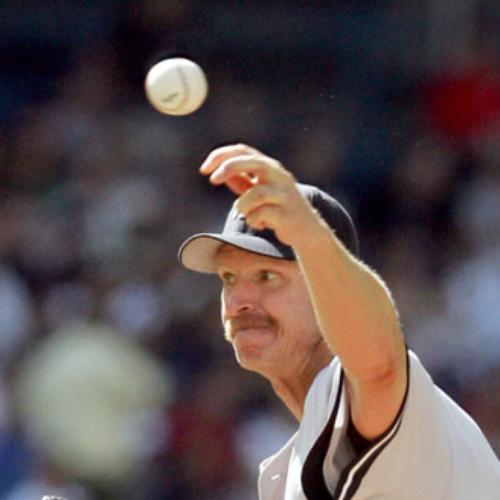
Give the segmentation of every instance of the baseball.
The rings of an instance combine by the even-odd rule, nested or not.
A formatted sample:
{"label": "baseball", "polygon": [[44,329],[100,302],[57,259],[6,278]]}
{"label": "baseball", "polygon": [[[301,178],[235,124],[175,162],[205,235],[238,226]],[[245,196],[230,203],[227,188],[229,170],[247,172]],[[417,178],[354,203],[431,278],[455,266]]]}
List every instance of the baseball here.
{"label": "baseball", "polygon": [[205,75],[201,67],[193,61],[183,58],[171,58],[160,61],[151,68],[146,76],[145,85],[146,96],[153,107],[160,112],[169,115],[187,115],[197,110],[203,103],[207,96],[208,86]]}

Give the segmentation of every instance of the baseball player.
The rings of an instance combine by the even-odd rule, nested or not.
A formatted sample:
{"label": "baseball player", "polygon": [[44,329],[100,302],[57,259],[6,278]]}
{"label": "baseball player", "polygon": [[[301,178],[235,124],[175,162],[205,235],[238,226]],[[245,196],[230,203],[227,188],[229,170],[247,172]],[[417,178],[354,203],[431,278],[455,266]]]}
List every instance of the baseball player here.
{"label": "baseball player", "polygon": [[222,283],[222,317],[226,339],[232,344],[239,364],[268,378],[275,392],[299,422],[298,430],[284,447],[261,464],[258,487],[261,500],[315,499],[487,500],[500,499],[500,465],[491,447],[474,421],[441,390],[437,388],[415,354],[406,348],[393,299],[381,278],[358,259],[357,233],[347,212],[334,199],[316,187],[299,184],[279,162],[244,144],[216,148],[199,169],[215,185],[226,184],[237,196],[221,234],[199,233],[185,241],[178,252],[183,266],[202,273],[217,273]]}

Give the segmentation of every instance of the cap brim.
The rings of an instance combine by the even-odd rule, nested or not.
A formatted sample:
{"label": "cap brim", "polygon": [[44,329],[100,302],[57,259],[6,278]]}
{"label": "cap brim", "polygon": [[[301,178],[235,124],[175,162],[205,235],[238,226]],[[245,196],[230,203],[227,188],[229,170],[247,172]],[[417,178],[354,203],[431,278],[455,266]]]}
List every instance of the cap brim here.
{"label": "cap brim", "polygon": [[216,233],[200,233],[193,236],[186,240],[180,248],[178,254],[179,261],[185,267],[194,271],[205,273],[216,273],[216,256],[221,246],[228,244],[242,250],[261,255],[276,258],[291,260],[290,258],[269,242],[259,237],[245,234],[230,235],[224,235]]}

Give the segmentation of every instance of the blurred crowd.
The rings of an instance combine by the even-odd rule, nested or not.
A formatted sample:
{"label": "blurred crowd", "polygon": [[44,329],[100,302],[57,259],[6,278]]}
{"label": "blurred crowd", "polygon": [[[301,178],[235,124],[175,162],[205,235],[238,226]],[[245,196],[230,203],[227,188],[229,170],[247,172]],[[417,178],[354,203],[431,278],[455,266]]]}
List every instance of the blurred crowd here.
{"label": "blurred crowd", "polygon": [[[233,196],[224,189],[211,187],[196,171],[212,147],[235,141],[246,142],[281,160],[301,181],[313,183],[331,192],[349,208],[359,229],[362,258],[383,276],[395,296],[408,344],[421,358],[436,381],[478,421],[498,454],[500,450],[500,9],[495,1],[456,0],[350,2],[175,0],[45,2],[41,0],[1,2],[0,11],[0,499],[39,500],[43,494],[59,494],[71,500],[127,500],[256,499],[257,464],[287,441],[296,425],[261,379],[238,368],[221,332],[217,279],[188,272],[177,264],[177,247],[193,231],[219,230]],[[143,79],[152,63],[171,55],[186,55],[206,69],[211,92],[201,111],[183,118],[162,116],[146,104]]]}

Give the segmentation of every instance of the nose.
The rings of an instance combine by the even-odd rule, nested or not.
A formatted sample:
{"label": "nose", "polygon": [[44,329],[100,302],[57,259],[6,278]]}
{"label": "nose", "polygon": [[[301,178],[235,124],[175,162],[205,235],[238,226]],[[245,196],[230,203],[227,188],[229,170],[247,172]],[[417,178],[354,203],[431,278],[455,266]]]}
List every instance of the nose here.
{"label": "nose", "polygon": [[236,317],[244,313],[252,312],[256,309],[258,302],[258,292],[255,286],[249,283],[240,282],[229,289],[224,290],[222,296],[225,315],[228,317]]}

